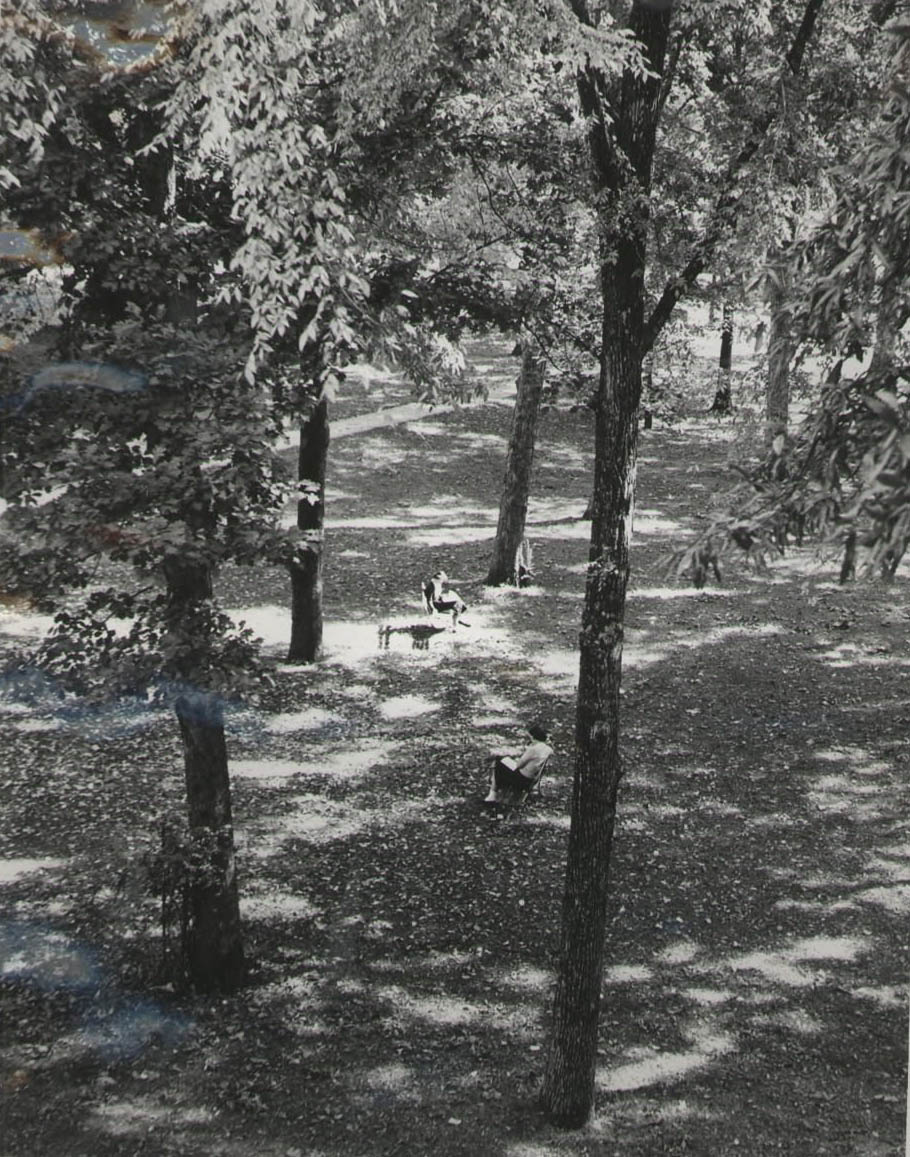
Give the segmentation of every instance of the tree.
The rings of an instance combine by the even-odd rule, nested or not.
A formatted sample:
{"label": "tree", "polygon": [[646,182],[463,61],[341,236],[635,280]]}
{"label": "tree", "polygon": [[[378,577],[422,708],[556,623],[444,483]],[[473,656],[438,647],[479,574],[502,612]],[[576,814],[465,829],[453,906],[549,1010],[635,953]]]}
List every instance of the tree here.
{"label": "tree", "polygon": [[[548,1114],[561,1125],[578,1126],[588,1118],[593,1103],[596,1048],[606,921],[605,906],[618,785],[621,772],[619,753],[619,704],[625,595],[629,574],[629,537],[634,491],[637,424],[642,361],[679,300],[706,267],[716,247],[735,224],[740,197],[738,177],[757,152],[776,112],[771,96],[751,121],[740,146],[715,182],[717,191],[701,234],[683,268],[665,285],[647,319],[645,315],[645,284],[651,180],[665,71],[676,5],[633,3],[627,21],[649,71],[626,69],[616,83],[592,66],[579,71],[577,79],[581,104],[590,125],[589,138],[600,234],[603,341],[595,436],[594,516],[580,642],[580,667],[576,725],[576,764],[556,992],[543,1095]],[[822,1],[809,0],[785,60],[790,74],[798,71]],[[572,0],[572,8],[580,20],[592,24],[592,12],[582,0]]]}
{"label": "tree", "polygon": [[534,437],[544,382],[545,362],[532,337],[527,336],[522,343],[522,358],[508,451],[506,470],[492,561],[485,581],[487,585],[518,584],[517,558],[524,539],[526,514],[534,449]]}
{"label": "tree", "polygon": [[232,990],[243,980],[244,963],[234,859],[223,707],[231,697],[254,690],[260,678],[254,639],[218,609],[212,582],[225,562],[249,563],[278,548],[277,516],[289,490],[273,448],[278,431],[266,389],[242,373],[256,335],[243,309],[218,302],[219,276],[240,239],[215,168],[176,171],[173,149],[154,146],[164,127],[162,108],[172,90],[164,52],[143,68],[115,68],[43,17],[26,14],[2,44],[12,74],[28,69],[45,85],[22,88],[43,131],[27,153],[12,144],[6,153],[5,214],[13,220],[59,237],[66,262],[61,316],[48,332],[15,348],[3,365],[4,393],[19,400],[7,409],[2,449],[5,493],[0,569],[8,586],[27,590],[56,611],[55,627],[32,660],[72,692],[94,699],[140,694],[173,705],[183,741],[189,830],[189,890],[192,921],[187,951],[190,980],[201,989]]}

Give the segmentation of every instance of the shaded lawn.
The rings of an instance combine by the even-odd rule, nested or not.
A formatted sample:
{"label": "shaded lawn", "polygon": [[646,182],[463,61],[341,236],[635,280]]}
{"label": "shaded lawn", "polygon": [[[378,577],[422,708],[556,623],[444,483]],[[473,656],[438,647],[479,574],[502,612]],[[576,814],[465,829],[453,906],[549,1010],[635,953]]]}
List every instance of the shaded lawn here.
{"label": "shaded lawn", "polygon": [[[596,1122],[578,1134],[549,1131],[536,1109],[557,934],[570,789],[576,646],[588,527],[576,521],[588,494],[591,431],[587,417],[550,409],[543,418],[529,527],[540,585],[531,592],[484,595],[481,585],[493,534],[510,410],[494,404],[340,441],[333,447],[328,508],[327,658],[316,667],[280,669],[261,704],[230,712],[229,738],[252,982],[232,1001],[199,999],[162,989],[156,976],[155,903],[144,894],[140,858],[154,840],[154,816],[181,805],[181,761],[177,733],[167,718],[63,720],[42,702],[3,719],[1,900],[3,905],[0,1137],[11,1157],[39,1154],[474,1154],[509,1155],[702,1153],[889,1154],[900,1152],[905,1084],[907,938],[910,880],[905,734],[910,710],[905,583],[842,589],[801,554],[762,579],[733,565],[722,588],[669,587],[659,568],[666,549],[707,514],[725,477],[726,433],[716,427],[644,434],[624,685],[624,766],[614,863]],[[538,713],[553,720],[557,751],[542,797],[513,825],[484,814],[482,757]],[[413,650],[404,632],[380,647],[378,626],[419,622],[419,578],[442,565],[459,582],[472,625]],[[284,624],[262,606],[285,602],[284,576],[262,569],[224,575],[224,601],[244,611],[280,657]]]}

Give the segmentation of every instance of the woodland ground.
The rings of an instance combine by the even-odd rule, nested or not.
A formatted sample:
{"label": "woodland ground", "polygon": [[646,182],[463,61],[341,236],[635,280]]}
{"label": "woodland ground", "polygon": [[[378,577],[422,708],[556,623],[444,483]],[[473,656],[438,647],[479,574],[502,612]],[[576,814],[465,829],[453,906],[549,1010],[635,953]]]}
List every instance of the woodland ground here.
{"label": "woodland ground", "polygon": [[[661,561],[707,515],[727,484],[736,428],[704,421],[643,432],[624,679],[624,772],[616,834],[595,1122],[568,1135],[546,1127],[535,1101],[543,1063],[568,823],[578,632],[589,524],[579,521],[591,481],[591,415],[552,407],[542,417],[529,526],[538,584],[526,591],[483,592],[511,410],[501,401],[338,439],[330,457],[326,659],[311,668],[280,665],[287,628],[285,577],[263,569],[225,574],[221,593],[264,637],[277,674],[261,703],[229,712],[229,743],[251,982],[233,999],[192,997],[162,984],[155,900],[144,891],[142,857],[156,842],[156,816],[180,810],[182,759],[173,718],[146,710],[89,714],[7,694],[0,717],[0,1153],[5,1157],[155,1157],[582,1156],[677,1154],[897,1155],[903,1151],[910,893],[907,733],[910,716],[908,581],[838,587],[835,566],[798,551],[761,576],[733,560],[721,584],[701,591],[666,580]],[[554,724],[556,754],[541,795],[514,824],[485,813],[483,759],[489,748],[518,743],[522,722],[541,714]],[[379,626],[419,623],[418,580],[442,566],[470,605],[467,627],[437,635],[419,650],[405,631],[380,644]],[[5,611],[6,638],[38,629],[36,616]],[[354,389],[336,410],[346,416],[375,403]],[[379,405],[404,399],[392,386]]]}

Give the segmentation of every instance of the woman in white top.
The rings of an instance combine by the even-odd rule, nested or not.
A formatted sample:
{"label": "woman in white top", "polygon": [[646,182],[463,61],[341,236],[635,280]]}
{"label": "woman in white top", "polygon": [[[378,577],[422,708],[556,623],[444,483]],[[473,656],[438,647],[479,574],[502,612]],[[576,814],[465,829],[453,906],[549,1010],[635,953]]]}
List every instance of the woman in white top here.
{"label": "woman in white top", "polygon": [[493,766],[489,793],[484,801],[486,803],[498,803],[500,791],[512,791],[527,792],[539,779],[544,766],[553,753],[553,748],[549,744],[549,732],[546,725],[539,721],[529,725],[528,734],[531,741],[519,754],[495,756]]}

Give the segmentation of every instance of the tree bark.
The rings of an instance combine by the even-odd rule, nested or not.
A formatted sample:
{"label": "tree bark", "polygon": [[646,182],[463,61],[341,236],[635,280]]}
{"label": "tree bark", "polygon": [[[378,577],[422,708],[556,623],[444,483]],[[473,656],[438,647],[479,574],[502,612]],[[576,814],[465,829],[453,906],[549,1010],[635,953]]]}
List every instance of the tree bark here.
{"label": "tree bark", "polygon": [[522,343],[522,356],[497,528],[490,568],[485,581],[486,585],[517,584],[516,557],[524,537],[536,434],[545,374],[545,363],[540,349],[532,339],[526,336]]}
{"label": "tree bark", "polygon": [[625,74],[614,97],[612,126],[603,115],[607,92],[588,72],[578,80],[583,107],[601,110],[589,136],[600,205],[601,285],[603,308],[602,353],[595,435],[595,477],[591,545],[580,641],[580,670],[576,717],[576,759],[557,981],[543,1092],[544,1109],[557,1125],[580,1128],[589,1118],[594,1103],[595,1069],[606,925],[606,902],[617,794],[621,771],[619,748],[619,707],[625,599],[628,577],[643,339],[647,212],[662,73],[673,7],[635,2],[629,24],[642,45],[650,75]]}
{"label": "tree bark", "polygon": [[[188,866],[188,892],[191,918],[185,950],[190,980],[198,991],[234,991],[244,980],[245,966],[235,867],[230,787],[222,708],[218,697],[207,691],[191,687],[177,698],[175,708],[184,748],[184,763],[192,861]],[[165,564],[170,619],[177,645],[184,648],[197,636],[193,628],[194,606],[212,599],[212,573],[209,564],[173,555]],[[188,683],[190,663],[179,677]]]}
{"label": "tree bark", "polygon": [[[795,350],[795,344],[792,337],[790,312],[784,307],[785,287],[782,282],[776,280],[770,298],[771,317],[768,347],[768,368],[766,406],[765,444],[769,449],[779,434],[786,435],[788,429],[790,388],[789,383],[790,366]],[[784,275],[784,267],[778,267],[777,274],[781,279]]]}
{"label": "tree bark", "polygon": [[723,307],[723,313],[721,331],[721,342],[719,360],[719,379],[711,411],[721,415],[729,414],[732,405],[731,384],[732,355],[734,326],[734,314],[732,305],[725,303]]}
{"label": "tree bark", "polygon": [[189,883],[190,921],[187,961],[191,981],[197,990],[231,992],[241,985],[246,975],[235,864],[230,787],[222,711],[219,699],[211,693],[196,691],[178,697],[175,707],[184,747],[188,814],[194,857]]}
{"label": "tree bark", "polygon": [[312,662],[320,657],[323,637],[323,598],[325,479],[330,433],[327,399],[323,397],[316,404],[307,421],[301,426],[298,462],[298,479],[315,484],[314,503],[302,496],[298,503],[297,524],[300,538],[295,558],[290,567],[291,589],[291,635],[288,657],[291,661]]}

